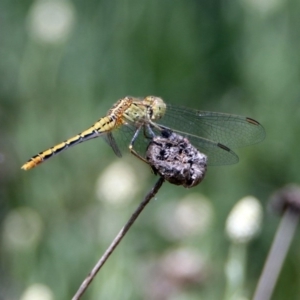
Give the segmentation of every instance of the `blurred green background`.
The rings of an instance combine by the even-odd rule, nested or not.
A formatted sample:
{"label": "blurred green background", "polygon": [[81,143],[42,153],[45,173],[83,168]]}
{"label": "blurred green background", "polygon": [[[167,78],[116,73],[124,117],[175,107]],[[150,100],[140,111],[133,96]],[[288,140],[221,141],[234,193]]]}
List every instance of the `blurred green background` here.
{"label": "blurred green background", "polygon": [[[70,299],[86,275],[157,179],[146,165],[129,155],[117,158],[106,143],[99,139],[74,147],[28,172],[21,171],[19,167],[33,155],[87,128],[106,113],[114,102],[127,95],[140,96],[152,95],[161,96],[166,102],[202,109],[244,115],[254,118],[264,125],[267,135],[263,143],[239,150],[240,163],[232,166],[209,168],[204,183],[191,190],[165,184],[156,197],[145,210],[96,278],[83,299],[154,299],[158,300],[237,299],[226,295],[231,286],[227,268],[233,241],[227,238],[224,228],[229,212],[237,201],[248,194],[259,198],[264,211],[260,235],[246,245],[243,283],[237,283],[245,300],[251,298],[280,218],[267,210],[268,199],[272,193],[285,184],[299,181],[300,58],[299,54],[300,2],[295,0],[175,1],[95,1],[45,1],[21,1],[1,0],[0,5],[0,224],[1,236],[0,259],[0,299]],[[290,250],[272,299],[298,299],[300,294],[299,275],[299,237]]]}

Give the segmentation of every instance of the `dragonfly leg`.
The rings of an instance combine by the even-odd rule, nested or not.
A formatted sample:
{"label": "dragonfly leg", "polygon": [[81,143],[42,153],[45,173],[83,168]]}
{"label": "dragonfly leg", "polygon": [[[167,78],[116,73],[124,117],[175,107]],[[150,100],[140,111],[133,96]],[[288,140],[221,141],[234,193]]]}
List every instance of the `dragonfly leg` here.
{"label": "dragonfly leg", "polygon": [[162,135],[165,132],[169,132],[169,129],[162,126],[161,127],[154,123],[149,123],[151,124],[144,124],[138,127],[135,132],[133,137],[131,140],[129,147],[129,149],[131,153],[132,154],[144,162],[148,164],[150,163],[143,157],[136,152],[133,147],[134,147],[134,144],[139,134],[142,127],[143,127],[143,133],[145,137],[145,138],[149,139],[149,141],[156,137],[156,135],[152,128],[154,128],[160,131]]}
{"label": "dragonfly leg", "polygon": [[132,154],[144,162],[148,164],[147,160],[136,152],[133,147],[134,145],[134,143],[140,132],[142,126],[141,126],[137,128],[132,139],[131,140],[130,144],[129,145],[129,149],[131,153]]}
{"label": "dragonfly leg", "polygon": [[144,135],[147,139],[152,140],[156,135],[153,131],[150,125],[149,124],[145,124],[143,127]]}

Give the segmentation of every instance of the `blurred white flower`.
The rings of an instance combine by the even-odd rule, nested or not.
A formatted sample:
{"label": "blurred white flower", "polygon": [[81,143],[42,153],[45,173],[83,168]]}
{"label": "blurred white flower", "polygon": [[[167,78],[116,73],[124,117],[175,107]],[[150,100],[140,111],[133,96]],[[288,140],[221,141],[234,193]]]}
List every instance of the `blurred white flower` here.
{"label": "blurred white flower", "polygon": [[211,224],[213,219],[213,215],[214,213],[213,208],[209,200],[200,194],[191,194],[181,200],[177,203],[169,203],[159,210],[158,221],[159,230],[163,231],[164,235],[167,237],[178,239],[188,236],[197,234],[198,235],[205,233]]}
{"label": "blurred white flower", "polygon": [[242,0],[242,1],[248,9],[249,8],[254,9],[260,12],[265,15],[267,15],[276,11],[280,9],[285,2],[287,0]]}
{"label": "blurred white flower", "polygon": [[20,300],[52,300],[54,299],[54,295],[52,291],[48,286],[41,284],[33,284],[26,289],[22,295],[21,294]]}
{"label": "blurred white flower", "polygon": [[197,233],[197,234],[205,232],[210,225],[212,220],[213,214],[213,209],[211,204],[209,200],[202,195],[198,194],[190,194],[181,200],[178,204],[175,211],[175,217],[179,225],[186,234],[190,234]]}
{"label": "blurred white flower", "polygon": [[204,259],[200,254],[200,253],[190,248],[178,248],[180,249],[173,250],[168,253],[163,258],[160,265],[164,274],[178,283],[193,282],[199,282],[203,281],[204,274],[206,273]]}
{"label": "blurred white flower", "polygon": [[[208,279],[210,273],[205,258],[198,249],[190,247],[181,247],[169,251],[161,257],[147,257],[140,265],[140,272],[138,269],[138,279],[144,290],[144,295],[140,298],[149,300],[166,299],[191,299],[184,296],[188,284],[189,288],[192,286],[198,287]],[[142,284],[146,282],[148,284]]]}
{"label": "blurred white flower", "polygon": [[74,26],[75,18],[75,11],[72,3],[66,0],[37,0],[32,6],[28,16],[28,31],[31,37],[39,42],[52,44],[59,43],[65,40],[69,35]]}
{"label": "blurred white flower", "polygon": [[3,233],[3,242],[5,246],[9,249],[24,249],[29,248],[35,246],[41,237],[43,230],[43,223],[42,219],[38,213],[34,210],[26,207],[22,207],[14,210],[9,213],[4,220],[3,225],[4,228]]}
{"label": "blurred white flower", "polygon": [[133,200],[138,192],[142,186],[144,176],[143,172],[133,169],[135,168],[124,160],[117,160],[108,166],[102,173],[97,181],[96,188],[96,192],[98,199],[117,206],[121,206],[128,203]]}
{"label": "blurred white flower", "polygon": [[233,242],[242,243],[246,243],[248,242],[259,233],[261,227],[263,210],[261,204],[254,196],[248,196],[243,198],[234,206],[227,219],[226,224],[226,232],[228,236]]}

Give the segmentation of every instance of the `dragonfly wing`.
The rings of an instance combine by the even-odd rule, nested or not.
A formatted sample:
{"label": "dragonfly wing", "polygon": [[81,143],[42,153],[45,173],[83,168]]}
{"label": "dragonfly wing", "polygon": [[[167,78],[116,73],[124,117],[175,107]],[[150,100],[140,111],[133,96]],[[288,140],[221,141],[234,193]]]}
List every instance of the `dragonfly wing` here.
{"label": "dragonfly wing", "polygon": [[[169,130],[174,132],[188,139],[191,144],[198,149],[201,153],[205,154],[208,158],[208,165],[212,166],[221,165],[228,165],[238,163],[239,159],[236,153],[234,152],[224,144],[216,142],[197,136],[191,135],[186,133],[182,133],[181,131],[170,128],[166,126],[161,126],[161,131],[157,128],[153,127],[151,129],[156,136],[161,135],[163,130]],[[144,138],[145,143],[148,145],[150,140]]]}
{"label": "dragonfly wing", "polygon": [[[112,147],[116,155],[119,156],[118,154],[125,153],[129,153],[129,146],[132,139],[137,129],[137,128],[134,124],[128,123],[129,124],[125,124],[109,133],[106,134],[105,137],[106,142]],[[143,133],[143,130],[141,130],[134,143],[134,150],[142,156],[144,156],[148,145],[150,140],[146,138]]]}
{"label": "dragonfly wing", "polygon": [[[212,166],[215,165],[227,165],[237,163],[239,160],[238,156],[230,149],[225,145],[221,143],[216,142],[197,136],[186,133],[183,133],[179,130],[175,130],[169,127],[163,126],[162,129],[165,128],[169,129],[187,138],[190,142],[193,145],[201,152],[208,156],[208,165]],[[134,134],[136,130],[136,126],[131,123],[124,125],[110,133],[107,132],[106,139],[117,155],[116,149],[121,153],[120,149],[123,151],[128,152],[128,147]],[[142,130],[135,141],[134,146],[135,151],[141,155],[141,156],[145,156],[146,150],[149,143],[150,139],[145,136]],[[152,129],[155,135],[160,135],[161,131],[153,127]],[[112,146],[116,145],[117,147]]]}
{"label": "dragonfly wing", "polygon": [[111,132],[108,132],[106,135],[106,140],[113,150],[115,154],[119,157],[122,157],[122,154]]}
{"label": "dragonfly wing", "polygon": [[237,148],[257,143],[261,141],[265,138],[265,131],[261,124],[254,120],[246,117],[215,112],[200,111],[178,106],[168,105],[167,107],[166,114],[157,122],[160,124],[176,130],[183,135],[188,134],[192,136],[196,136],[219,143],[231,148]]}
{"label": "dragonfly wing", "polygon": [[196,147],[200,152],[205,154],[206,156],[207,154],[208,165],[212,166],[221,165],[228,165],[238,163],[239,159],[235,152],[234,153],[231,149],[224,145],[220,143],[218,143],[198,137],[187,135],[185,135],[192,145]]}

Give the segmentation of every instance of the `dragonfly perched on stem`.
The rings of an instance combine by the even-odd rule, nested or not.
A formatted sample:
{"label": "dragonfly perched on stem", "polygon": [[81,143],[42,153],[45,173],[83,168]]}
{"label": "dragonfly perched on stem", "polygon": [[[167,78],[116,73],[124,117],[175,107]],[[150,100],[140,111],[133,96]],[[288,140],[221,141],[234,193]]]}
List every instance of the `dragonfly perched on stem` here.
{"label": "dragonfly perched on stem", "polygon": [[263,140],[265,136],[265,131],[260,123],[251,118],[223,113],[203,111],[172,105],[166,104],[161,98],[153,96],[148,96],[142,99],[128,96],[117,101],[104,117],[100,118],[96,123],[86,130],[46,150],[39,153],[28,160],[21,168],[27,170],[31,169],[55,155],[73,146],[83,142],[103,135],[117,156],[121,156],[121,151],[113,135],[119,131],[128,137],[128,147],[130,152],[144,161],[147,162],[144,157],[145,153],[136,151],[134,146],[140,135],[146,138],[146,141],[158,135],[164,130],[171,130],[187,138],[197,149],[208,157],[208,165],[223,165],[237,163],[239,159],[232,149],[238,148],[257,143]]}

